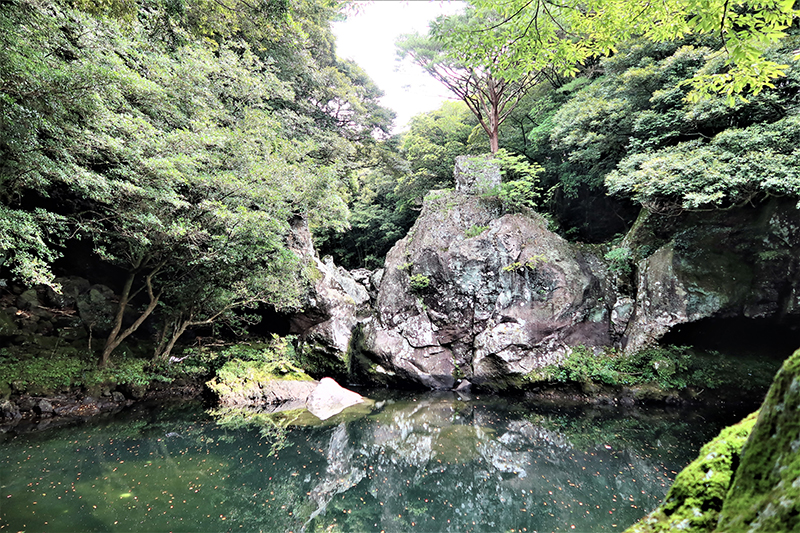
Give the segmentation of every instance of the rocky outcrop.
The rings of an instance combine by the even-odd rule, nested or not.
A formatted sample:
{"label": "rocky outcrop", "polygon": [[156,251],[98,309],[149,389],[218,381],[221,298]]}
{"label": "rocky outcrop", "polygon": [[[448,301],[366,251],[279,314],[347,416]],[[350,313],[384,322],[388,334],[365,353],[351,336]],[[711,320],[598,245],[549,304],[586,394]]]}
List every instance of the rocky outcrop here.
{"label": "rocky outcrop", "polygon": [[312,282],[305,296],[302,311],[290,316],[290,332],[300,336],[300,348],[318,360],[339,362],[339,366],[346,365],[347,355],[352,334],[355,327],[367,313],[370,296],[365,285],[370,282],[370,276],[358,271],[360,283],[344,268],[336,266],[330,256],[321,261],[314,250],[312,238],[305,218],[297,217],[292,222],[292,248],[307,264],[308,277]]}
{"label": "rocky outcrop", "polygon": [[[610,305],[617,301],[615,285],[609,278],[604,262],[590,251],[571,244],[547,229],[545,219],[535,214],[500,214],[497,203],[457,191],[433,191],[427,195],[421,215],[407,236],[389,252],[374,311],[374,317],[365,322],[360,348],[372,362],[374,371],[433,388],[452,388],[462,377],[479,384],[497,384],[509,376],[520,375],[560,360],[572,345],[601,347],[613,344],[615,335],[610,316],[621,317],[627,312]],[[471,190],[470,186],[461,184],[461,190]]]}
{"label": "rocky outcrop", "polygon": [[728,212],[690,214],[676,221],[644,213],[636,227],[626,238],[626,244],[633,248],[650,246],[659,239],[658,231],[668,230],[666,243],[638,264],[638,273],[635,311],[625,334],[625,350],[634,352],[656,341],[676,326],[709,318],[724,318],[737,317],[772,320],[793,329],[800,345],[800,222],[800,213],[794,201],[774,200],[757,208],[743,208]]}

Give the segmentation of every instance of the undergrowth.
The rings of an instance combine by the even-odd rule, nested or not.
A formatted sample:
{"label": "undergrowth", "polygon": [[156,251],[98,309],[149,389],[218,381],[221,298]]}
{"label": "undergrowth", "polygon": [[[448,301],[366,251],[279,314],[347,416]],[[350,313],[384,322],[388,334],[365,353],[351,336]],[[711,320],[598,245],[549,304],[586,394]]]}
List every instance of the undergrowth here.
{"label": "undergrowth", "polygon": [[611,348],[597,353],[584,346],[577,346],[561,364],[548,366],[532,372],[525,377],[528,382],[582,383],[593,382],[615,386],[619,385],[630,386],[654,383],[665,389],[681,389],[689,386],[694,387],[714,389],[724,385],[738,387],[748,390],[768,385],[776,369],[777,363],[765,362],[757,367],[742,364],[717,352],[697,353],[689,346],[652,346],[629,356]]}
{"label": "undergrowth", "polygon": [[258,363],[265,372],[280,375],[300,373],[290,337],[281,338],[276,336],[269,341],[256,344],[239,344],[228,346],[194,347],[184,349],[178,358],[170,362],[154,361],[148,356],[148,349],[144,345],[119,350],[112,356],[109,366],[103,369],[97,368],[97,354],[89,349],[82,350],[69,346],[44,350],[29,346],[25,347],[20,346],[0,348],[0,397],[7,397],[13,392],[42,396],[77,390],[92,394],[122,386],[146,388],[158,382],[169,383],[177,379],[193,381],[206,381],[219,372],[235,374],[237,366]]}

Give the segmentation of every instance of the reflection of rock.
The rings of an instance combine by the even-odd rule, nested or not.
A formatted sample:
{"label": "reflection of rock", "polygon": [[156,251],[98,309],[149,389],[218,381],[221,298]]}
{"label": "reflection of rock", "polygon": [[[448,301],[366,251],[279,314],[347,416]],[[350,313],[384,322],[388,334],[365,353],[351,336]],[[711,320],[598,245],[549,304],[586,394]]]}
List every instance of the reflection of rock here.
{"label": "reflection of rock", "polygon": [[[388,531],[420,531],[507,530],[545,523],[576,524],[576,530],[590,530],[603,515],[617,523],[633,522],[645,509],[654,507],[665,489],[649,444],[643,441],[640,450],[615,450],[592,437],[592,429],[583,434],[584,446],[575,446],[573,438],[559,430],[562,414],[550,420],[543,415],[539,424],[523,418],[503,416],[503,412],[477,401],[465,403],[449,392],[408,401],[386,401],[375,404],[370,423],[340,424],[324,440],[311,443],[315,452],[323,452],[328,463],[323,476],[308,479],[307,492],[315,510],[306,524],[308,530],[323,530],[335,521],[331,513],[332,500],[342,500],[342,510],[368,505],[366,499],[373,498],[375,527]],[[552,521],[536,514],[542,509]]]}
{"label": "reflection of rock", "polygon": [[325,475],[309,494],[310,499],[316,504],[317,508],[309,517],[309,521],[313,520],[317,515],[324,512],[328,505],[335,495],[345,492],[360,482],[366,475],[363,467],[353,463],[354,450],[350,444],[345,424],[341,423],[334,430],[327,447],[327,458],[328,464]]}
{"label": "reflection of rock", "polygon": [[306,406],[310,412],[322,420],[327,419],[339,413],[348,407],[363,402],[364,398],[358,394],[342,387],[332,379],[327,377],[322,379],[307,399]]}

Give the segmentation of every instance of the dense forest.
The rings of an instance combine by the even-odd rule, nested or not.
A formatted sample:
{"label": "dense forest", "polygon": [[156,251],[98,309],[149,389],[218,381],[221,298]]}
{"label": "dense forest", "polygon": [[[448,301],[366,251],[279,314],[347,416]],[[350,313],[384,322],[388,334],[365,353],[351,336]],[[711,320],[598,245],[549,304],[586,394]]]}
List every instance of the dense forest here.
{"label": "dense forest", "polygon": [[[112,284],[119,297],[118,313],[109,331],[100,364],[105,364],[112,350],[149,317],[160,325],[158,356],[163,356],[186,328],[226,319],[242,324],[248,317],[231,311],[263,303],[284,309],[297,305],[303,277],[302,266],[287,247],[288,222],[296,215],[307,216],[315,230],[347,227],[347,212],[343,184],[374,156],[391,123],[392,113],[376,103],[381,93],[357,65],[337,59],[329,22],[338,14],[334,4],[275,1],[257,5],[204,2],[102,3],[5,2],[0,6],[2,95],[0,246],[4,276],[17,283],[58,285],[53,275],[77,274]],[[123,324],[123,316],[137,293],[135,322]]]}
{"label": "dense forest", "polygon": [[[717,385],[751,393],[757,381],[768,384],[785,353],[761,366],[672,344],[684,325],[740,340],[754,323],[764,327],[757,343],[794,349],[800,321],[800,239],[800,30],[794,1],[669,0],[656,4],[617,0],[469,0],[460,14],[436,18],[426,33],[403,35],[396,44],[399,57],[415,62],[452,92],[453,100],[413,118],[405,131],[393,134],[394,111],[381,106],[382,91],[355,62],[338,57],[332,23],[358,11],[358,2],[328,0],[0,0],[0,423],[22,419],[119,409],[161,387],[250,401],[266,398],[264,383],[281,380],[309,383],[329,375],[366,383],[452,390],[523,391],[613,404],[703,402]],[[642,531],[667,530],[676,523],[712,531],[749,433],[779,445],[763,452],[777,463],[795,460],[797,422],[783,405],[797,405],[797,351],[777,377],[762,416],[725,431],[677,481],[665,507],[640,524]],[[755,518],[749,502],[781,484],[797,489],[800,465],[771,473],[751,456],[743,465],[746,494],[720,522],[767,524],[773,515]],[[458,165],[465,160],[498,178],[459,192]],[[264,438],[280,441],[284,427],[262,419]],[[711,476],[722,497],[702,495]],[[60,394],[59,413],[49,401]],[[233,430],[253,421],[235,419]]]}
{"label": "dense forest", "polygon": [[[556,42],[541,26],[536,49],[493,51],[523,19],[511,16],[493,31],[475,34],[451,30],[505,17],[488,3],[478,2],[463,15],[436,20],[427,36],[405,36],[399,49],[436,74],[432,64],[449,68],[451,89],[464,76],[507,88],[505,112],[491,123],[477,102],[482,95],[454,92],[463,99],[414,118],[407,132],[389,136],[393,113],[379,105],[380,90],[356,64],[337,58],[330,23],[341,13],[338,3],[309,0],[262,2],[35,2],[16,0],[0,5],[2,93],[0,243],[3,283],[58,285],[56,276],[81,275],[111,284],[120,303],[107,335],[100,361],[105,366],[114,348],[146,322],[156,332],[156,357],[165,357],[186,329],[224,321],[236,330],[259,318],[241,310],[265,305],[281,310],[297,308],[308,272],[288,247],[289,221],[296,216],[307,217],[319,250],[346,267],[379,268],[388,249],[412,226],[427,191],[452,187],[454,157],[498,148],[523,156],[538,179],[525,193],[559,232],[571,239],[605,243],[628,229],[640,208],[661,212],[729,207],[800,193],[797,161],[800,142],[797,68],[784,68],[795,61],[799,40],[795,28],[785,30],[787,6],[778,6],[754,28],[741,13],[730,31],[697,20],[671,37],[644,31],[600,36],[592,49],[566,47],[544,64],[541,51]],[[738,69],[735,42],[753,52],[743,35],[758,30],[767,79],[730,88],[717,80]],[[452,60],[466,46],[483,55]],[[442,36],[481,35],[479,42]]]}

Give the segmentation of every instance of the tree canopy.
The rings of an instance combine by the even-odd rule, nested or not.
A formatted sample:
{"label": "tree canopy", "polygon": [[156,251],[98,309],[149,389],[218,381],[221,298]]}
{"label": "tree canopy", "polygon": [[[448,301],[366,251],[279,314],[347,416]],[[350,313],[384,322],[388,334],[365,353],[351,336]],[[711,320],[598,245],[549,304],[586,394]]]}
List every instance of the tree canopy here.
{"label": "tree canopy", "polygon": [[784,36],[798,14],[794,0],[757,1],[743,0],[672,0],[655,3],[633,3],[628,0],[602,0],[555,2],[547,0],[512,0],[500,3],[493,0],[471,0],[480,16],[488,21],[482,30],[467,29],[444,36],[451,50],[456,50],[466,63],[476,65],[484,64],[483,47],[497,45],[497,28],[503,27],[503,41],[513,38],[513,46],[509,46],[496,67],[508,79],[518,79],[528,72],[551,68],[565,74],[575,74],[594,57],[611,55],[618,50],[620,44],[633,38],[644,38],[653,42],[673,41],[689,35],[711,34],[719,38],[722,43],[719,53],[723,60],[714,71],[699,72],[685,82],[693,88],[688,96],[692,101],[712,94],[724,95],[731,104],[738,95],[757,94],[765,88],[774,87],[774,81],[785,74],[788,64],[765,57],[765,49]]}
{"label": "tree canopy", "polygon": [[286,244],[290,218],[304,215],[315,228],[345,227],[348,214],[342,184],[376,143],[375,132],[388,131],[392,115],[376,103],[381,93],[358,66],[335,59],[328,23],[336,10],[319,3],[299,0],[270,9],[274,2],[264,3],[254,15],[249,3],[208,5],[207,18],[197,18],[200,3],[188,3],[177,13],[168,4],[155,4],[147,9],[131,3],[90,3],[41,5],[24,1],[0,5],[0,217],[2,266],[24,283],[51,283],[59,256],[69,255],[76,241],[90,242],[97,261],[120,274],[119,304],[100,360],[103,365],[120,342],[148,320],[162,324],[161,354],[168,353],[174,337],[189,327],[227,318],[243,319],[232,310],[265,302],[280,308],[297,305],[303,269]]}
{"label": "tree canopy", "polygon": [[[402,36],[397,43],[401,56],[408,56],[463,101],[475,116],[488,137],[491,152],[496,153],[499,147],[499,128],[529,89],[540,79],[542,69],[509,72],[510,64],[507,57],[515,49],[506,32],[507,27],[499,23],[498,15],[491,10],[467,9],[464,13],[447,17],[440,17],[431,24],[429,34],[424,36],[416,34]],[[461,51],[469,47],[471,60],[466,60]],[[458,42],[453,41],[452,36],[458,36]],[[488,39],[484,32],[492,33]]]}

